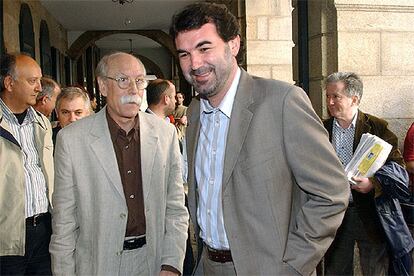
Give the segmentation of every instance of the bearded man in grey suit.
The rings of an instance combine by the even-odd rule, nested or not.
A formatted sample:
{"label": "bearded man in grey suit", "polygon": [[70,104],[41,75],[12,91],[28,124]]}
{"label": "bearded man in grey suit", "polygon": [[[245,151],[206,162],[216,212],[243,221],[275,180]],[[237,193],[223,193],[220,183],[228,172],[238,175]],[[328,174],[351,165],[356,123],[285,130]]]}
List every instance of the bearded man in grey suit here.
{"label": "bearded man in grey suit", "polygon": [[147,85],[145,68],[137,58],[125,53],[117,52],[103,57],[97,67],[96,73],[100,91],[107,99],[107,106],[96,114],[78,121],[61,130],[58,135],[55,156],[56,187],[53,197],[55,207],[52,227],[53,231],[50,247],[53,274],[61,275],[179,275],[182,271],[188,224],[188,215],[184,202],[184,195],[177,135],[173,126],[164,123],[153,116],[139,111],[142,96]]}
{"label": "bearded man in grey suit", "polygon": [[173,17],[170,33],[174,39],[179,61],[184,75],[200,95],[201,100],[194,99],[189,107],[187,137],[187,146],[189,169],[189,208],[199,246],[197,273],[202,272],[206,275],[308,275],[312,273],[331,243],[341,222],[348,203],[349,189],[344,173],[319,118],[315,113],[306,94],[299,88],[280,81],[257,78],[250,75],[238,67],[236,59],[240,46],[240,34],[237,20],[225,7],[214,4],[201,3],[189,5]]}

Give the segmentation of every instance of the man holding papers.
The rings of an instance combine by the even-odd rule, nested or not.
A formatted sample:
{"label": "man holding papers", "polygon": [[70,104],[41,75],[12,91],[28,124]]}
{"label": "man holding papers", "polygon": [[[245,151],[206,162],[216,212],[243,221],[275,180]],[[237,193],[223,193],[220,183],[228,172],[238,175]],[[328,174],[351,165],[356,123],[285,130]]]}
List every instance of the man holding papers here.
{"label": "man holding papers", "polygon": [[[381,194],[381,186],[374,177],[353,177],[354,185],[350,185],[351,191],[350,203],[341,226],[338,231],[334,241],[328,251],[325,259],[327,275],[353,275],[354,257],[354,246],[356,242],[359,248],[361,268],[364,275],[386,275],[388,268],[388,258],[386,248],[386,241],[375,210],[375,197]],[[398,149],[398,140],[395,134],[388,129],[386,121],[360,111],[359,106],[363,92],[363,83],[356,73],[338,72],[328,76],[326,84],[326,95],[327,107],[331,118],[325,121],[324,124],[329,133],[331,141],[336,152],[344,167],[350,162],[363,134],[368,133],[375,135],[392,145],[392,149],[387,161],[394,161],[400,164],[405,164]]]}

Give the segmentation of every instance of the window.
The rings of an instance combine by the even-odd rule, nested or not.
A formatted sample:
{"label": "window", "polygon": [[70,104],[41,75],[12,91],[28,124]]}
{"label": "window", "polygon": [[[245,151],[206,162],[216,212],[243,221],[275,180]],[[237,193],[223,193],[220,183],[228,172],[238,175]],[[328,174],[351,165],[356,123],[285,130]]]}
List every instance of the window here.
{"label": "window", "polygon": [[21,6],[20,14],[19,33],[20,47],[20,51],[28,54],[35,58],[35,46],[34,39],[33,22],[32,17],[29,6],[27,4],[23,3]]}
{"label": "window", "polygon": [[42,20],[40,26],[40,36],[39,40],[40,50],[40,63],[42,71],[44,75],[52,76],[52,64],[51,49],[49,36],[49,32],[47,24],[44,20]]}

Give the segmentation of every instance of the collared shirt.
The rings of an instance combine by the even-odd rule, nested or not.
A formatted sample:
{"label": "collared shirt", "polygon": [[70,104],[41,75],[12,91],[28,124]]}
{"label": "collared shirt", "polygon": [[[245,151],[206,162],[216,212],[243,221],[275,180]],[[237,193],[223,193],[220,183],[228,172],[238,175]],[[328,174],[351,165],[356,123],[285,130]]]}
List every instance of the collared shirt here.
{"label": "collared shirt", "polygon": [[241,73],[239,68],[230,88],[220,104],[217,108],[213,108],[207,100],[201,99],[200,106],[200,132],[196,155],[195,166],[195,175],[198,187],[199,199],[197,213],[197,217],[200,228],[200,237],[211,247],[217,249],[229,249],[229,245],[225,230],[223,217],[222,202],[222,182],[226,142],[231,115],[233,105]]}
{"label": "collared shirt", "polygon": [[106,113],[109,128],[112,142],[113,143],[122,183],[128,211],[127,227],[125,237],[131,237],[140,236],[146,233],[146,228],[144,207],[141,164],[140,143],[140,137],[139,120],[137,115],[134,127],[127,133]]}
{"label": "collared shirt", "polygon": [[[332,143],[337,155],[343,166],[345,168],[352,158],[353,154],[353,146],[355,134],[356,126],[357,115],[357,111],[350,125],[345,129],[341,127],[338,121],[334,118],[333,124],[332,135]],[[353,202],[352,194],[350,194],[350,202]]]}
{"label": "collared shirt", "polygon": [[31,107],[28,108],[26,117],[24,119],[22,124],[19,124],[17,118],[0,98],[0,106],[3,111],[3,117],[9,126],[15,139],[16,139],[21,147],[23,161],[23,165],[25,177],[25,218],[34,216],[34,215],[47,212],[49,204],[47,196],[47,187],[45,177],[42,170],[39,154],[36,148],[35,139],[34,124],[38,123],[35,117],[35,110]]}
{"label": "collared shirt", "polygon": [[[150,108],[147,108],[146,111],[147,113],[152,114],[156,116],[159,116],[153,112]],[[163,119],[168,123],[170,123],[171,122],[169,117],[167,116]]]}

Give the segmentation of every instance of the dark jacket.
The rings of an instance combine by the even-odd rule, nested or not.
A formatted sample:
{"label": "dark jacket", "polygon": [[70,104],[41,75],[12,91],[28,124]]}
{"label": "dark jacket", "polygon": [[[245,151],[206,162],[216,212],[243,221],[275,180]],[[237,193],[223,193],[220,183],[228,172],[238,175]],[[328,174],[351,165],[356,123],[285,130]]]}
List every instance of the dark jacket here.
{"label": "dark jacket", "polygon": [[[388,129],[388,124],[386,121],[371,115],[358,111],[357,118],[356,127],[353,145],[353,150],[354,152],[360,141],[362,134],[369,133],[377,136],[384,140],[393,146],[392,150],[386,162],[393,161],[397,163],[397,164],[404,165],[403,158],[398,148],[398,139],[395,134]],[[382,240],[385,238],[375,207],[375,190],[381,190],[379,183],[375,183],[375,188],[371,192],[364,194],[351,190],[355,206],[358,210],[359,215],[365,226],[369,237],[378,240]],[[324,125],[329,133],[330,140],[332,143],[332,138],[333,118],[324,121]]]}
{"label": "dark jacket", "polygon": [[414,248],[414,241],[405,220],[401,209],[400,202],[404,202],[410,200],[410,192],[408,188],[408,175],[405,169],[395,162],[388,162],[376,172],[375,177],[381,185],[383,190],[383,194],[375,199],[377,213],[384,231],[389,249],[390,263],[390,270],[392,270],[392,275],[408,275],[411,270],[411,263],[409,260],[410,256],[409,252]]}

